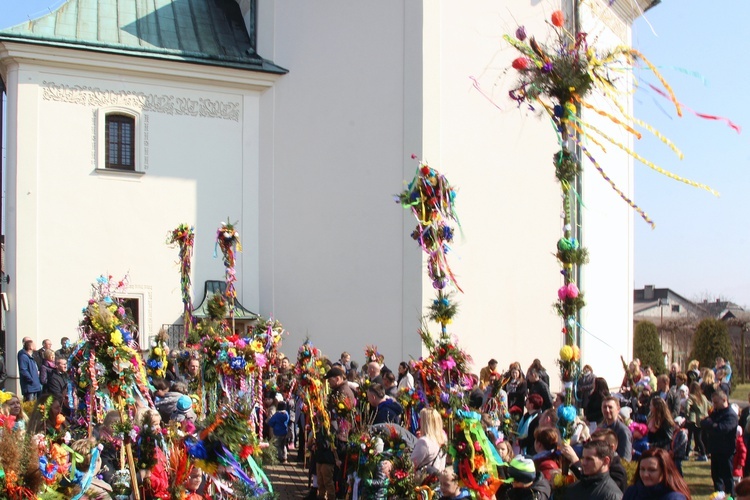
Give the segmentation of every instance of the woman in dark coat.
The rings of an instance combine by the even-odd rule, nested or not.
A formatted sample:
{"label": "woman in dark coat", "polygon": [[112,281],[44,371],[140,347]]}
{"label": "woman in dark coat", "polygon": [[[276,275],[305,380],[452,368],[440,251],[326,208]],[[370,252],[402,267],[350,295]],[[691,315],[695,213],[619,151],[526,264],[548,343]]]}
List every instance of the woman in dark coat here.
{"label": "woman in dark coat", "polygon": [[510,378],[503,388],[506,392],[508,397],[508,408],[509,410],[516,406],[522,413],[524,409],[528,392],[527,385],[522,373],[518,367],[512,366],[509,373]]}
{"label": "woman in dark coat", "polygon": [[650,449],[661,448],[665,450],[670,450],[671,446],[675,423],[667,406],[665,401],[659,397],[655,397],[651,400],[650,407],[650,415],[647,422],[648,428],[648,440]]}
{"label": "woman in dark coat", "polygon": [[610,396],[608,384],[606,380],[601,377],[597,377],[594,382],[594,388],[588,399],[588,403],[584,409],[584,414],[588,423],[598,423],[603,420],[602,409],[602,403],[605,398]]}

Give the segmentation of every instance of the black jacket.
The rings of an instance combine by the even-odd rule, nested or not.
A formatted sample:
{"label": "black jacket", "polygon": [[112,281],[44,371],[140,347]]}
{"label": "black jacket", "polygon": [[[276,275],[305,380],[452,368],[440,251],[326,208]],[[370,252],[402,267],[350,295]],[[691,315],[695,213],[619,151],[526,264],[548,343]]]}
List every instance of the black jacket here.
{"label": "black jacket", "polygon": [[[620,457],[615,454],[611,460],[609,468],[609,474],[612,479],[617,485],[620,490],[624,492],[628,485],[628,481],[627,472]],[[579,479],[584,478],[583,474],[581,461],[580,460],[570,465],[570,471]]]}
{"label": "black jacket", "polygon": [[549,386],[540,379],[533,383],[527,381],[528,395],[537,394],[542,397],[543,402],[542,411],[546,410],[552,407],[552,398],[550,393]]}
{"label": "black jacket", "polygon": [[569,487],[565,497],[585,500],[622,500],[623,493],[607,472],[594,475],[585,477],[576,483]]}
{"label": "black jacket", "polygon": [[496,494],[496,498],[502,500],[548,500],[551,495],[551,486],[541,473],[537,472],[534,482],[529,488],[513,488],[511,484],[507,484],[501,487]]}
{"label": "black jacket", "polygon": [[44,388],[45,392],[58,396],[65,396],[68,391],[68,379],[66,374],[62,374],[57,370],[55,370],[48,375],[47,383]]}
{"label": "black jacket", "polygon": [[729,407],[722,409],[716,409],[706,418],[701,423],[701,427],[709,435],[708,444],[708,451],[713,455],[730,456],[735,453],[736,437],[736,431],[738,424],[738,415]]}
{"label": "black jacket", "polygon": [[526,381],[522,379],[516,384],[509,381],[503,388],[507,393],[508,399],[508,410],[516,406],[523,412],[524,410],[528,391]]}

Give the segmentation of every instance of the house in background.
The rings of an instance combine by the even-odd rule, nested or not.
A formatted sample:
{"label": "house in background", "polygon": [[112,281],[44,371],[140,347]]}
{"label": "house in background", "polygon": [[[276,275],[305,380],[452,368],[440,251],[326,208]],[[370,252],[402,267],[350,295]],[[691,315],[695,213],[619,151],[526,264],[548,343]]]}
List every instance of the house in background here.
{"label": "house in background", "polygon": [[[291,357],[307,336],[332,358],[345,350],[362,359],[364,345],[376,343],[390,366],[423,353],[418,332],[424,307],[435,298],[422,254],[409,236],[416,221],[392,199],[417,170],[412,153],[426,160],[458,187],[457,208],[466,238],[453,244],[450,263],[465,293],[457,297],[461,311],[449,329],[474,358],[476,371],[491,357],[528,366],[535,357],[551,370],[563,340],[561,321],[550,307],[563,280],[553,253],[561,232],[559,189],[552,164],[558,141],[544,114],[516,108],[506,97],[516,77],[509,69],[517,53],[501,38],[521,25],[541,39],[550,35],[548,2],[516,2],[511,9],[495,1],[303,2],[288,0],[70,0],[52,13],[0,32],[0,74],[7,97],[6,239],[9,304],[6,351],[17,352],[21,337],[73,337],[92,282],[100,273],[129,277],[128,299],[135,302],[143,341],[182,317],[176,251],[164,245],[165,234],[182,222],[196,226],[192,297],[197,304],[202,284],[223,276],[222,260],[212,258],[215,231],[220,221],[237,221],[244,249],[237,258],[237,296],[246,309],[279,319],[289,332],[281,349]],[[580,316],[582,359],[608,380],[620,379],[619,355],[630,357],[632,347],[633,213],[594,168],[585,167],[577,194],[587,209],[580,214],[581,240],[593,256],[577,281],[588,302]],[[563,1],[555,3],[604,49],[631,43],[631,22],[654,2]],[[633,159],[625,153],[589,148],[627,198],[633,196]],[[582,119],[631,149],[633,137],[593,111],[582,110]],[[632,94],[623,91],[621,105],[631,112]],[[617,84],[629,89],[631,75],[623,72]]]}
{"label": "house in background", "polygon": [[633,294],[633,316],[635,321],[648,320],[658,325],[666,320],[690,318],[705,316],[705,311],[692,301],[668,288],[657,288],[653,285],[647,285],[642,289],[634,289]]}
{"label": "house in background", "polygon": [[684,370],[692,345],[692,337],[699,322],[705,318],[714,318],[727,323],[735,354],[735,362],[742,364],[741,357],[744,333],[750,330],[750,313],[733,302],[720,299],[713,301],[694,302],[668,288],[657,288],[652,285],[647,285],[642,289],[634,289],[633,324],[643,321],[649,321],[657,325],[666,363],[677,362]]}

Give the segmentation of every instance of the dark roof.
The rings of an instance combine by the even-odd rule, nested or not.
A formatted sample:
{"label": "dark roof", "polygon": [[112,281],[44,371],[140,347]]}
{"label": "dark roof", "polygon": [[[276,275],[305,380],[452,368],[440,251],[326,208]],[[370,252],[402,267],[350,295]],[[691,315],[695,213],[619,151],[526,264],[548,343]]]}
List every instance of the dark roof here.
{"label": "dark roof", "polygon": [[717,317],[721,314],[726,311],[743,311],[744,309],[740,306],[730,301],[717,300],[712,302],[705,300],[701,303],[697,303],[697,305],[705,310],[713,317]]}
{"label": "dark roof", "polygon": [[[200,319],[208,317],[208,304],[211,298],[216,294],[224,295],[226,291],[226,281],[206,280],[204,288],[204,297],[200,305],[193,310],[193,316]],[[239,320],[258,320],[259,315],[247,309],[236,300],[234,303],[234,319]],[[225,317],[229,319],[229,310]]]}
{"label": "dark roof", "polygon": [[[56,10],[39,18],[0,31],[0,41],[13,41],[153,58],[174,60],[274,73],[286,73],[285,69],[279,67],[259,56],[255,50],[255,33],[248,33],[239,5],[235,0],[69,0]],[[255,23],[251,23],[253,32]]]}
{"label": "dark roof", "polygon": [[686,304],[691,304],[695,305],[692,301],[668,288],[657,288],[653,287],[653,296],[646,298],[646,288],[642,289],[634,289],[634,303],[645,303],[658,302],[659,299],[668,299],[671,295]]}

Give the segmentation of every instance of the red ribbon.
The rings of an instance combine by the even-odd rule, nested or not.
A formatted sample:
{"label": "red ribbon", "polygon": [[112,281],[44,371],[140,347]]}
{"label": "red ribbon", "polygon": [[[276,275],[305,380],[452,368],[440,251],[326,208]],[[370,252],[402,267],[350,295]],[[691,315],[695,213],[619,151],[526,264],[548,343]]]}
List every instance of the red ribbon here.
{"label": "red ribbon", "polygon": [[[733,122],[727,118],[714,115],[710,115],[698,112],[688,107],[681,103],[678,103],[680,106],[696,115],[701,118],[709,120],[724,121],[733,129],[738,133],[741,133],[741,127]],[[667,94],[651,84],[648,84],[650,88],[656,92],[660,95],[672,101],[672,100]]]}

